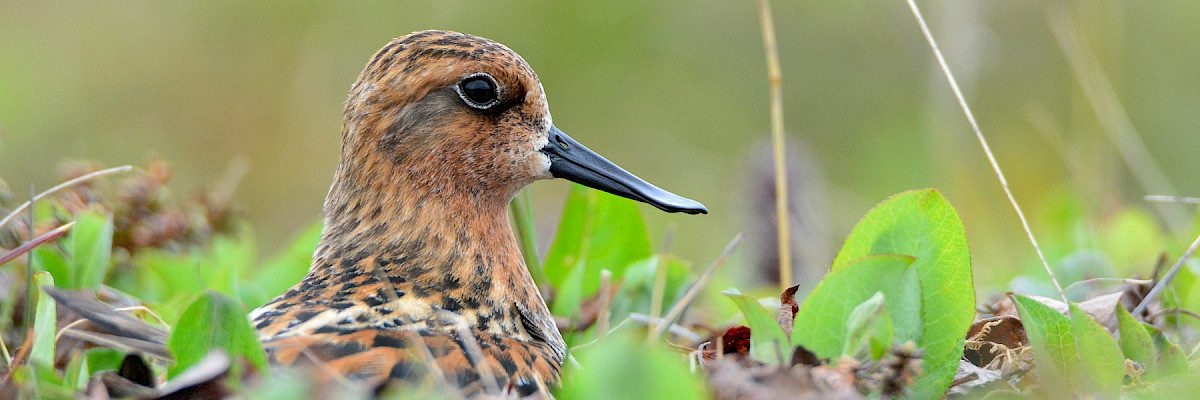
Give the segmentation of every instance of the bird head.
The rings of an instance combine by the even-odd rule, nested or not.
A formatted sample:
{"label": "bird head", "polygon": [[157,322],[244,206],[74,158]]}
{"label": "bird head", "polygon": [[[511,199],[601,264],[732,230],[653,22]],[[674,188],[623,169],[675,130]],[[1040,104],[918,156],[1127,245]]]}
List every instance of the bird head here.
{"label": "bird head", "polygon": [[375,54],[352,87],[346,108],[339,181],[352,186],[387,185],[389,180],[402,180],[434,192],[506,205],[519,189],[539,179],[562,178],[648,204],[669,212],[706,213],[704,205],[660,189],[624,170],[567,136],[554,125],[542,86],[533,70],[519,55],[499,43],[479,37],[448,31],[420,31],[395,39]]}

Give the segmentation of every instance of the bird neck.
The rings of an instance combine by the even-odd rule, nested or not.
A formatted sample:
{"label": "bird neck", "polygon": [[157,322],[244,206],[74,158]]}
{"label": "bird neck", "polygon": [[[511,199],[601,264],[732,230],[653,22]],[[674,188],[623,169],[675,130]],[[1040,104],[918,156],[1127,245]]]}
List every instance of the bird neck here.
{"label": "bird neck", "polygon": [[439,177],[435,171],[420,172],[405,168],[375,169],[373,177],[351,173],[373,170],[360,165],[350,169],[340,167],[326,202],[326,223],[308,278],[324,280],[333,285],[341,283],[359,293],[355,296],[370,304],[367,298],[403,300],[404,307],[385,304],[381,306],[409,310],[408,319],[426,319],[438,308],[460,314],[473,329],[529,339],[528,324],[521,319],[552,320],[544,302],[525,266],[507,216],[507,206],[512,194],[489,195],[455,186],[449,177]]}

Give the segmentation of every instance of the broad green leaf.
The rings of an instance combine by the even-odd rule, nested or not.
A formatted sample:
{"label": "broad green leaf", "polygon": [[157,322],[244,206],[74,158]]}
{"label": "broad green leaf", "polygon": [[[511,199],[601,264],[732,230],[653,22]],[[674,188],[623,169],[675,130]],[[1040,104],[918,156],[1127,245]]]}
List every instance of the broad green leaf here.
{"label": "broad green leaf", "polygon": [[[916,342],[925,352],[923,369],[926,373],[918,378],[914,388],[916,398],[940,398],[951,383],[962,356],[966,333],[974,319],[975,298],[969,252],[961,220],[951,205],[935,190],[916,190],[895,195],[876,206],[860,221],[848,237],[833,264],[832,272],[845,268],[855,260],[875,254],[900,254],[915,257],[912,267],[916,272],[922,289],[920,319],[922,326],[920,340]],[[897,340],[905,341],[901,334],[901,325],[906,316],[888,303],[889,313],[897,327]],[[889,299],[893,294],[883,291]]]}
{"label": "broad green leaf", "polygon": [[690,372],[687,365],[678,353],[659,346],[648,346],[628,331],[618,331],[594,344],[573,352],[581,367],[565,371],[563,386],[555,397],[565,400],[594,399],[634,399],[657,400],[693,399],[711,398],[705,391],[701,376]]}
{"label": "broad green leaf", "polygon": [[1118,320],[1119,344],[1125,358],[1141,363],[1146,366],[1148,372],[1152,374],[1157,369],[1158,357],[1153,340],[1145,325],[1138,321],[1122,306],[1119,304],[1115,307]]}
{"label": "broad green leaf", "polygon": [[1021,295],[1012,295],[1012,299],[1017,309],[1031,345],[1041,382],[1045,383],[1048,389],[1067,390],[1067,394],[1077,392],[1081,385],[1080,376],[1082,372],[1071,319],[1039,301]]}
{"label": "broad green leaf", "polygon": [[87,360],[86,364],[88,365],[90,375],[100,371],[116,370],[120,365],[124,357],[123,353],[117,350],[106,348],[97,348],[86,349],[83,353]]}
{"label": "broad green leaf", "polygon": [[50,244],[46,244],[35,248],[31,251],[33,255],[35,266],[41,270],[48,272],[53,276],[62,278],[56,280],[56,284],[60,286],[67,284],[66,279],[70,274],[68,263],[66,258],[56,245]]}
{"label": "broad green leaf", "polygon": [[884,303],[884,296],[882,292],[876,292],[873,296],[853,309],[848,317],[846,329],[847,337],[842,353],[861,360],[865,355],[869,355],[872,359],[880,359],[891,346],[893,341],[893,328]]}
{"label": "broad green leaf", "polygon": [[559,288],[566,279],[567,275],[580,263],[583,252],[584,239],[588,236],[588,230],[587,216],[595,206],[595,195],[585,187],[578,185],[571,185],[555,237],[548,251],[543,264],[547,278],[554,287]]}
{"label": "broad green leaf", "polygon": [[1169,341],[1166,336],[1160,332],[1154,334],[1154,340],[1160,356],[1158,362],[1158,371],[1159,376],[1169,376],[1188,372],[1188,362],[1187,357],[1177,345]]}
{"label": "broad green leaf", "polygon": [[95,289],[103,282],[108,270],[112,246],[113,226],[111,214],[101,215],[90,212],[79,214],[67,240],[70,257],[70,272],[66,277],[67,283],[61,287],[68,289],[88,288]]}
{"label": "broad green leaf", "polygon": [[889,311],[895,341],[911,341],[919,343],[922,336],[920,316],[920,299],[921,291],[911,257],[899,255],[877,255],[864,258],[832,272],[818,284],[800,306],[794,320],[791,344],[804,346],[821,358],[833,359],[843,354],[848,335],[847,328],[850,317],[855,308],[867,301],[879,292],[883,293],[883,304]]}
{"label": "broad green leaf", "polygon": [[566,204],[556,237],[546,257],[544,267],[547,278],[556,288],[562,285],[568,274],[576,267],[584,267],[580,297],[587,297],[597,292],[600,283],[599,271],[606,269],[612,272],[614,280],[622,278],[627,267],[634,262],[651,256],[649,241],[645,225],[635,202],[630,200],[577,185],[573,185]]}
{"label": "broad green leaf", "polygon": [[69,389],[78,390],[82,390],[86,385],[90,375],[88,370],[87,357],[82,353],[75,353],[68,363],[65,370],[64,383]]}
{"label": "broad green leaf", "polygon": [[571,270],[563,281],[556,285],[558,289],[554,300],[553,313],[557,315],[569,317],[577,317],[577,315],[571,315],[579,312],[579,307],[582,301],[581,289],[585,268],[579,266]]}
{"label": "broad green leaf", "polygon": [[[213,291],[207,291],[184,311],[168,339],[167,345],[177,363],[168,370],[168,376],[172,377],[199,361],[212,349],[222,349],[236,360],[242,358],[261,371],[266,369],[266,356],[246,315],[246,310],[233,299],[226,295]],[[235,371],[229,376],[236,377],[241,375]],[[240,363],[235,361],[235,367]]]}
{"label": "broad green leaf", "polygon": [[255,265],[255,245],[252,232],[241,232],[234,236],[218,235],[213,238],[211,245],[204,253],[200,263],[197,268],[203,281],[208,288],[232,296],[238,296],[239,270],[247,269]]}
{"label": "broad green leaf", "polygon": [[74,388],[68,385],[65,381],[60,371],[56,369],[52,363],[35,362],[30,366],[33,373],[37,390],[37,398],[42,399],[73,399]]}
{"label": "broad green leaf", "polygon": [[1105,329],[1088,314],[1075,304],[1070,304],[1070,310],[1072,329],[1075,334],[1079,357],[1078,361],[1082,366],[1082,389],[1088,392],[1097,394],[1104,398],[1116,398],[1120,392],[1124,371],[1124,358],[1121,354],[1121,350],[1116,341]]}
{"label": "broad green leaf", "polygon": [[[1188,371],[1188,359],[1184,352],[1175,344],[1170,341],[1163,332],[1152,326],[1137,322],[1144,330],[1153,346],[1150,355],[1154,356],[1149,363],[1143,362],[1146,367],[1151,379],[1159,378],[1183,373]],[[1122,343],[1125,339],[1122,329]]]}
{"label": "broad green leaf", "polygon": [[35,363],[42,363],[53,366],[55,358],[55,338],[57,326],[56,313],[56,304],[53,298],[40,289],[44,285],[54,286],[54,278],[47,272],[38,272],[34,277],[34,285],[39,288],[36,307],[34,325],[34,340],[29,359]]}
{"label": "broad green leaf", "polygon": [[175,295],[184,294],[192,296],[207,289],[199,272],[200,256],[194,251],[183,253],[176,253],[158,249],[144,249],[136,254],[133,260],[133,264],[139,266],[134,272],[137,277],[129,284],[116,287],[146,302],[162,302]]}
{"label": "broad green leaf", "polygon": [[750,353],[757,360],[768,363],[778,363],[789,360],[791,355],[791,346],[776,317],[776,313],[769,311],[754,298],[740,293],[737,289],[731,288],[721,293],[732,299],[742,312],[751,331],[751,346]]}

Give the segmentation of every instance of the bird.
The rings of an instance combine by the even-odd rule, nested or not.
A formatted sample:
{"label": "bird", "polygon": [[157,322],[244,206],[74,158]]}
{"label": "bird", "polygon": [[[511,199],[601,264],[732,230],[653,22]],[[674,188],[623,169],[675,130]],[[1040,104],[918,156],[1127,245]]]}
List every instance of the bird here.
{"label": "bird", "polygon": [[451,31],[427,30],[395,38],[373,55],[350,89],[344,112],[340,159],[324,207],[324,227],[307,275],[298,283],[248,315],[273,364],[314,365],[342,380],[378,387],[391,382],[421,380],[435,375],[468,394],[501,392],[521,396],[543,396],[559,383],[567,347],[539,290],[527,269],[507,216],[508,205],[520,189],[538,180],[561,178],[654,206],[664,211],[700,214],[709,212],[701,203],[663,190],[622,169],[565,134],[554,125],[540,80],[525,60],[509,48],[489,39]]}

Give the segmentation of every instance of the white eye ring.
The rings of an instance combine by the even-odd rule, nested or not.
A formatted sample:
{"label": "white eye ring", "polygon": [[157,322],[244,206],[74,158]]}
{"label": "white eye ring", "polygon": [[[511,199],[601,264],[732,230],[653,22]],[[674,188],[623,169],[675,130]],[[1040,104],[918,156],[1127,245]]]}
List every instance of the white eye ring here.
{"label": "white eye ring", "polygon": [[[473,108],[481,110],[486,110],[497,104],[501,98],[500,87],[492,76],[483,72],[479,72],[470,75],[459,81],[455,86],[455,91],[464,102]],[[478,86],[479,82],[485,84],[485,86]],[[468,85],[473,86],[477,87],[468,87]]]}

